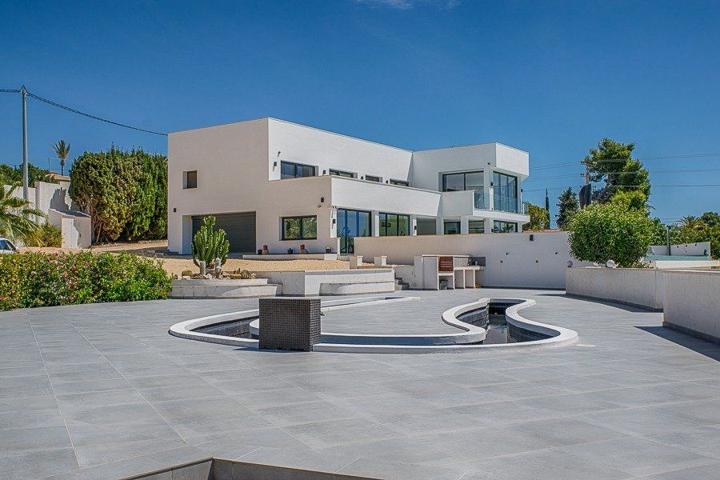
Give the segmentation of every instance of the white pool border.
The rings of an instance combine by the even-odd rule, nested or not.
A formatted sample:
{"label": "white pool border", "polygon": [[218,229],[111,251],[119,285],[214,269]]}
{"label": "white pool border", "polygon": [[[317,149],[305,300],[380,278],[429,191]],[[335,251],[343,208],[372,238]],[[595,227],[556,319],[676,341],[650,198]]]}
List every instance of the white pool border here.
{"label": "white pool border", "polygon": [[[351,353],[435,353],[458,352],[473,350],[522,350],[558,347],[575,344],[579,339],[576,331],[527,319],[521,316],[518,312],[537,303],[531,299],[482,298],[477,301],[451,308],[443,312],[441,317],[443,322],[464,331],[455,334],[413,335],[378,335],[346,334],[323,332],[323,336],[332,336],[336,338],[358,341],[364,338],[379,340],[394,340],[398,342],[394,344],[331,343],[317,343],[312,350],[318,352]],[[458,319],[459,315],[485,306],[492,301],[512,301],[521,302],[507,307],[505,314],[507,322],[515,327],[548,336],[540,340],[502,344],[467,344],[484,340],[486,333],[484,328],[466,323]],[[259,310],[254,309],[207,316],[188,320],[172,325],[169,330],[169,334],[181,338],[258,350],[258,340],[196,332],[196,329],[213,324],[257,317]],[[357,302],[334,305],[348,299],[324,301],[323,311],[327,311],[392,302],[417,300],[419,297],[357,297]],[[403,345],[402,342],[409,342],[421,338],[428,338],[441,343],[432,345]],[[257,321],[253,321],[250,328],[257,329]]]}

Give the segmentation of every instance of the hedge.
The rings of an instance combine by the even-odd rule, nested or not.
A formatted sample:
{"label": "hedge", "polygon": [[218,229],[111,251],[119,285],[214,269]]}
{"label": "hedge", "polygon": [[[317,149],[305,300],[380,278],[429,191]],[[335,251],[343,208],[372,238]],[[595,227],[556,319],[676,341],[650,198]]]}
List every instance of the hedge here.
{"label": "hedge", "polygon": [[150,300],[167,298],[171,287],[171,279],[158,261],[126,253],[119,254],[105,253],[95,254],[91,252],[51,254],[28,252],[29,253],[0,255],[0,310],[87,303]]}

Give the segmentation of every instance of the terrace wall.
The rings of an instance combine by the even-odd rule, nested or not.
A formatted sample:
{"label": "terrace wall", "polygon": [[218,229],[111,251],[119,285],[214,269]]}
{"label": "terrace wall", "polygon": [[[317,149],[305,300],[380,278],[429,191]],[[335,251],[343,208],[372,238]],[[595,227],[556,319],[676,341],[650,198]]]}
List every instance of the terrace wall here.
{"label": "terrace wall", "polygon": [[664,273],[665,279],[664,314],[664,326],[675,329],[717,342],[720,342],[720,288],[720,272],[714,271],[668,271]]}
{"label": "terrace wall", "polygon": [[565,288],[566,272],[570,260],[575,265],[590,265],[571,258],[568,241],[568,232],[535,232],[455,235],[432,235],[393,237],[359,237],[355,239],[355,254],[369,258],[380,256],[388,256],[388,263],[400,265],[412,265],[415,256],[424,254],[441,255],[466,255],[485,258],[485,268],[479,275],[481,285],[489,287],[534,288],[545,288],[560,289]]}
{"label": "terrace wall", "polygon": [[619,268],[615,269],[600,267],[588,267],[584,268],[571,268],[566,270],[566,290],[567,294],[603,300],[608,300],[630,305],[638,306],[654,310],[662,310],[665,287],[665,271],[654,269],[647,269]]}

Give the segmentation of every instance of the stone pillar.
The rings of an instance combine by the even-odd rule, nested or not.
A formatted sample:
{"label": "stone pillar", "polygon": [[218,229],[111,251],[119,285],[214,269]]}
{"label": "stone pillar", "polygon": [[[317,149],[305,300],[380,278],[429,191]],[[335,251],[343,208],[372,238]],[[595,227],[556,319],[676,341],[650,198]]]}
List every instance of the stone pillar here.
{"label": "stone pillar", "polygon": [[319,297],[271,297],[259,299],[259,349],[289,350],[312,351],[315,344],[320,342],[321,330],[321,303]]}
{"label": "stone pillar", "polygon": [[440,216],[436,217],[436,234],[439,235],[443,235],[444,233],[444,217]]}
{"label": "stone pillar", "polygon": [[417,235],[417,218],[414,214],[410,216],[409,227],[409,233],[412,237]]}

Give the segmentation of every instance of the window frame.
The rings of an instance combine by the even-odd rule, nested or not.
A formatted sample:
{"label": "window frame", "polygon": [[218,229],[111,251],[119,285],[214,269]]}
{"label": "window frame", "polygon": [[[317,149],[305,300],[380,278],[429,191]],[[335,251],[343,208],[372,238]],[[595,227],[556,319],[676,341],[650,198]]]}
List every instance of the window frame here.
{"label": "window frame", "polygon": [[[457,235],[461,234],[461,222],[459,221],[447,220],[443,222],[443,234],[446,235]],[[448,224],[452,224],[457,225],[457,232],[455,233],[448,233],[447,230],[447,226]]]}
{"label": "window frame", "polygon": [[[468,191],[467,184],[467,174],[477,174],[479,173],[483,175],[483,181],[482,190],[484,190],[485,182],[485,171],[481,169],[482,170],[476,170],[453,172],[445,172],[441,173],[441,188],[443,192],[464,191]],[[446,177],[454,175],[463,175],[463,190],[447,190],[446,187],[447,184]],[[473,187],[472,191],[482,191]]]}
{"label": "window frame", "polygon": [[[501,172],[493,171],[493,198],[494,210],[519,213],[519,198],[520,182],[518,176],[508,174]],[[514,185],[512,191],[508,188],[511,181]]]}
{"label": "window frame", "polygon": [[[280,227],[281,229],[281,241],[292,241],[313,240],[317,240],[317,215],[301,215],[297,216],[287,216],[281,217]],[[299,238],[287,238],[286,233],[285,224],[286,220],[300,220],[300,225]],[[312,237],[304,237],[304,219],[314,219],[315,223],[315,235]]]}
{"label": "window frame", "polygon": [[[350,254],[354,253],[354,239],[360,237],[369,237],[373,236],[373,232],[372,228],[373,222],[373,216],[371,211],[350,209],[342,208],[338,208],[336,218],[336,236],[340,241],[340,254]],[[355,228],[359,233],[360,229],[360,214],[366,214],[367,218],[367,235],[354,235],[356,236],[344,235],[340,230],[340,226],[343,222],[347,229],[347,221],[351,216],[355,223]],[[341,222],[341,216],[344,215],[343,221]]]}
{"label": "window frame", "polygon": [[349,178],[356,178],[358,173],[341,170],[333,169],[329,169],[329,175],[340,176],[338,177]]}
{"label": "window frame", "polygon": [[[493,220],[493,226],[492,233],[518,233],[518,224],[515,222],[506,221],[498,220]],[[510,230],[500,230],[496,227],[499,225],[503,225],[507,226],[512,225],[514,229]]]}
{"label": "window frame", "polygon": [[[469,220],[468,223],[468,233],[471,234],[479,234],[484,233],[485,221],[486,220]],[[483,225],[481,231],[471,231],[474,229],[470,226],[473,224],[479,224]]]}
{"label": "window frame", "polygon": [[[312,177],[317,176],[317,166],[295,162],[281,160],[280,165],[280,169],[281,179],[303,178],[308,177]],[[297,175],[298,167],[306,167],[312,169],[312,175]],[[294,176],[284,176],[283,169],[284,165],[292,166],[294,171]]]}
{"label": "window frame", "polygon": [[[379,236],[408,236],[412,235],[411,228],[410,214],[402,214],[387,212],[379,212],[378,219],[378,232]],[[395,217],[395,232],[388,234],[388,219],[389,215]],[[407,225],[408,233],[401,235],[400,232],[400,220],[401,216],[407,220]]]}
{"label": "window frame", "polygon": [[[183,188],[184,190],[189,189],[197,189],[198,187],[198,171],[196,170],[191,170],[189,171],[183,171]],[[191,186],[189,179],[190,174],[194,174],[194,186]]]}
{"label": "window frame", "polygon": [[393,185],[409,187],[409,181],[403,180],[391,179],[390,178],[389,183]]}

